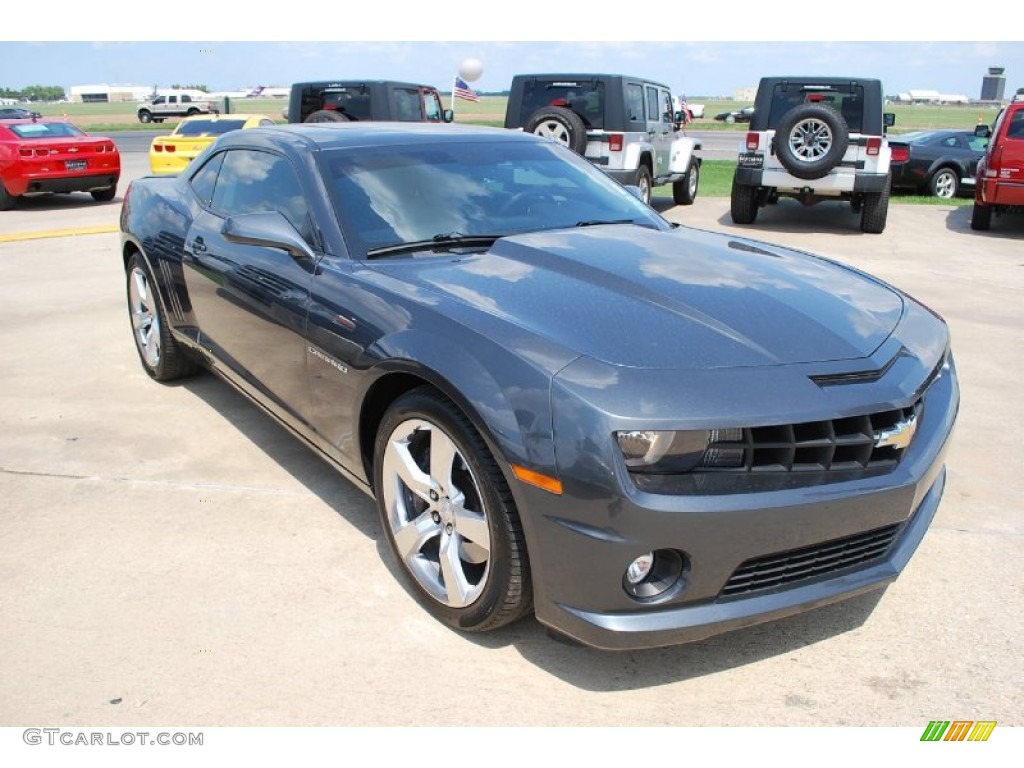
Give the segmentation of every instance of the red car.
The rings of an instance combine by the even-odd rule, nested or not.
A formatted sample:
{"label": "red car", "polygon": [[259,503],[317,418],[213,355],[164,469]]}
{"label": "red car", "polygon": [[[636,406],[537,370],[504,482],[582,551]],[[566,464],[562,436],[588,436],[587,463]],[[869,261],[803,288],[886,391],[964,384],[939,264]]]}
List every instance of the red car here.
{"label": "red car", "polygon": [[993,213],[1024,213],[1024,101],[1015,101],[1006,107],[998,116],[991,130],[986,126],[978,126],[975,131],[976,135],[990,137],[986,155],[978,164],[975,188],[975,202],[972,214],[971,228],[977,230],[989,230]]}
{"label": "red car", "polygon": [[120,174],[120,154],[111,139],[89,136],[68,122],[56,119],[23,119],[0,121],[0,210],[11,210],[20,196],[50,193],[89,192],[96,201],[109,201],[114,198]]}

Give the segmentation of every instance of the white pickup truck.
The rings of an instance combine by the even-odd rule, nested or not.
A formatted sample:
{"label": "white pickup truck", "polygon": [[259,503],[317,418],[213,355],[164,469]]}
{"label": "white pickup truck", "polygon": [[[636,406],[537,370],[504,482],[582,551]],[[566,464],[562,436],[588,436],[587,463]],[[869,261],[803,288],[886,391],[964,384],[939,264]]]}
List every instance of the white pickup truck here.
{"label": "white pickup truck", "polygon": [[138,109],[137,115],[140,123],[161,122],[168,117],[184,117],[199,114],[218,114],[219,110],[210,102],[194,98],[192,94],[185,92],[169,92],[155,97],[148,103]]}

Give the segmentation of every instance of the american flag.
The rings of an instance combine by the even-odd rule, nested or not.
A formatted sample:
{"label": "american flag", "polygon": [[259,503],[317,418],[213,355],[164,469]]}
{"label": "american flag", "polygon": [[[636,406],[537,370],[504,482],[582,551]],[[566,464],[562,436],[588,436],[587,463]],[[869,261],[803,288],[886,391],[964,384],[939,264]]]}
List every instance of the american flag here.
{"label": "american flag", "polygon": [[456,76],[454,84],[454,96],[469,101],[476,102],[480,101],[479,97],[463,79]]}

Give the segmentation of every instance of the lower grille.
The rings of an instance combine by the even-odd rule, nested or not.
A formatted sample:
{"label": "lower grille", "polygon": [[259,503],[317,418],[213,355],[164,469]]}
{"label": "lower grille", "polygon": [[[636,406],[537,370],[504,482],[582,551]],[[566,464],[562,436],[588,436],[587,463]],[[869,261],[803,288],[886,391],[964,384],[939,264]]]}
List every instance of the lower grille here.
{"label": "lower grille", "polygon": [[882,558],[888,551],[903,524],[894,524],[879,529],[795,550],[756,558],[744,562],[732,575],[720,593],[720,597],[730,597],[790,585],[800,581],[826,576],[847,568]]}

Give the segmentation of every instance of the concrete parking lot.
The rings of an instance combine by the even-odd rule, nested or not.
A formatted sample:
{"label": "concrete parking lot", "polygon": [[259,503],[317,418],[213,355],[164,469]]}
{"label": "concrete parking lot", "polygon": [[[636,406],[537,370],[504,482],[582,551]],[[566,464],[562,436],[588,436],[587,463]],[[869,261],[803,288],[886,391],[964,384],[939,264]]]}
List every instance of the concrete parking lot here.
{"label": "concrete parking lot", "polygon": [[[1024,221],[997,220],[989,234],[969,231],[969,208],[893,205],[884,235],[863,235],[845,206],[805,209],[795,203],[764,211],[756,227],[732,226],[726,199],[702,198],[686,209],[658,200],[670,220],[823,253],[895,283],[943,315],[951,326],[964,400],[949,459],[948,489],[933,526],[901,578],[887,590],[786,620],[675,648],[615,655],[563,644],[530,619],[497,634],[474,638],[447,630],[428,616],[400,586],[371,502],[249,402],[209,374],[173,387],[152,383],[139,365],[130,335],[116,233],[120,197],[108,205],[78,195],[31,202],[0,216],[0,486],[4,542],[0,555],[0,652],[5,671],[0,703],[1,725],[513,725],[839,725],[924,726],[933,718],[995,720],[1001,725],[1024,725],[1020,640],[1024,631],[1024,402],[1020,383],[1024,378]],[[145,154],[125,154],[125,182],[145,171]],[[102,231],[25,239],[28,233]]]}

